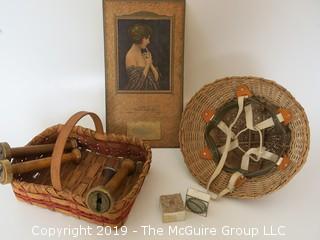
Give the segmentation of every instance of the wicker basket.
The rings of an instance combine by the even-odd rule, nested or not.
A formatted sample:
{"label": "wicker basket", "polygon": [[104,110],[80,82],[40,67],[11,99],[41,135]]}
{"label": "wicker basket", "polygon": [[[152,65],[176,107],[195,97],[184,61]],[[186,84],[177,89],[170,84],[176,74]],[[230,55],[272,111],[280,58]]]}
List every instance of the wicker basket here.
{"label": "wicker basket", "polygon": [[[272,81],[254,77],[231,77],[218,80],[205,86],[198,92],[193,97],[187,105],[182,118],[180,129],[180,146],[187,166],[192,174],[199,182],[202,186],[206,186],[218,163],[215,161],[210,161],[203,159],[199,153],[208,146],[205,137],[205,132],[207,124],[203,119],[203,113],[208,109],[219,109],[227,103],[235,99],[235,93],[238,86],[244,84],[252,91],[253,95],[264,99],[273,106],[290,109],[292,115],[292,120],[288,126],[290,133],[289,145],[286,153],[291,160],[291,162],[285,170],[281,171],[274,170],[258,176],[248,177],[243,184],[227,195],[228,196],[238,198],[257,198],[281,188],[285,184],[301,169],[306,160],[309,147],[309,138],[310,136],[307,118],[303,108],[287,90],[279,85]],[[218,193],[227,187],[232,174],[224,168],[220,174],[210,186],[210,191]]]}
{"label": "wicker basket", "polygon": [[[12,184],[13,190],[17,198],[28,203],[76,217],[87,221],[106,226],[121,226],[125,221],[143,184],[146,175],[150,167],[151,159],[151,149],[140,140],[133,138],[129,138],[125,136],[112,134],[108,135],[104,134],[101,122],[97,115],[93,113],[79,112],[71,117],[66,124],[53,126],[47,129],[32,139],[28,145],[55,143],[55,148],[52,156],[51,169],[46,169],[39,171],[35,171],[15,176]],[[143,166],[141,172],[136,178],[134,182],[130,183],[130,189],[126,195],[122,196],[115,202],[111,211],[101,214],[92,212],[86,205],[86,195],[91,188],[103,184],[104,178],[102,175],[103,167],[107,160],[106,155],[117,157],[129,158],[136,161],[143,161]],[[65,163],[61,168],[61,156],[63,151],[63,147],[68,138],[76,139],[81,151],[82,155],[80,163],[77,166],[72,163]],[[74,125],[85,115],[90,115],[94,120],[96,131]],[[14,159],[12,163],[18,163],[29,159]],[[36,172],[40,176],[35,179],[33,177]]]}

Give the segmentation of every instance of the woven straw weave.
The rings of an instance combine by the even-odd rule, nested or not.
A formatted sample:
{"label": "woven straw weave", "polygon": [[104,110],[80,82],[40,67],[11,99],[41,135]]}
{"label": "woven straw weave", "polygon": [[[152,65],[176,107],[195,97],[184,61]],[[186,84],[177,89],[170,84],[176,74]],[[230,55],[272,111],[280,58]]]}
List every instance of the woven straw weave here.
{"label": "woven straw weave", "polygon": [[[180,146],[187,166],[194,177],[198,180],[201,185],[205,187],[217,164],[215,161],[202,159],[199,154],[206,146],[204,135],[206,124],[201,117],[202,113],[209,109],[216,110],[223,106],[225,103],[235,99],[235,93],[238,86],[243,84],[247,85],[252,92],[254,96],[262,97],[275,106],[282,107],[290,110],[293,115],[293,119],[289,124],[289,128],[291,132],[291,139],[288,152],[288,155],[292,162],[284,171],[279,171],[275,170],[261,176],[254,177],[247,179],[245,183],[227,196],[238,198],[257,198],[281,188],[285,184],[301,169],[306,160],[309,147],[309,140],[310,136],[308,122],[306,115],[303,108],[287,90],[273,81],[263,79],[254,77],[231,77],[218,80],[205,86],[193,96],[187,105],[183,115],[180,127]],[[211,191],[217,193],[226,188],[230,178],[231,174],[223,170],[210,187]]]}

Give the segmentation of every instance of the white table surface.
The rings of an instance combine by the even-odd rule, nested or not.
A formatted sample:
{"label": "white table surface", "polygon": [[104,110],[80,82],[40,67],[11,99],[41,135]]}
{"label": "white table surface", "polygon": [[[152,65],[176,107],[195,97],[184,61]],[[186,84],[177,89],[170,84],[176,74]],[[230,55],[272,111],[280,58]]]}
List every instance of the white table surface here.
{"label": "white table surface", "polygon": [[[152,166],[143,186],[126,223],[128,233],[123,236],[115,236],[115,230],[109,239],[204,239],[212,237],[208,235],[194,236],[200,228],[202,232],[206,228],[215,228],[217,239],[300,239],[304,238],[315,239],[320,233],[318,217],[320,208],[318,203],[320,199],[317,189],[317,183],[319,179],[319,164],[316,160],[311,158],[300,173],[287,185],[282,189],[259,200],[237,200],[224,198],[216,202],[210,201],[208,217],[202,217],[188,212],[186,221],[167,224],[162,223],[159,205],[159,198],[160,194],[181,193],[184,197],[187,187],[196,187],[201,189],[190,174],[184,162],[179,149],[153,149],[153,157]],[[2,216],[0,222],[2,239],[47,239],[50,231],[52,239],[70,239],[82,229],[92,228],[85,233],[83,229],[77,239],[106,239],[106,236],[99,236],[100,229],[96,225],[80,220],[18,201],[14,197],[10,185],[0,187],[0,211]],[[180,233],[177,237],[169,228],[173,228],[177,225]],[[286,236],[268,236],[264,234],[277,233],[278,229],[281,234]],[[65,233],[59,235],[59,228],[65,228]],[[258,234],[253,237],[240,234]],[[156,229],[164,232],[155,234]],[[191,231],[193,236],[185,235]],[[236,228],[230,234],[231,228]],[[119,228],[119,234],[123,233]],[[41,233],[45,236],[37,236]]]}

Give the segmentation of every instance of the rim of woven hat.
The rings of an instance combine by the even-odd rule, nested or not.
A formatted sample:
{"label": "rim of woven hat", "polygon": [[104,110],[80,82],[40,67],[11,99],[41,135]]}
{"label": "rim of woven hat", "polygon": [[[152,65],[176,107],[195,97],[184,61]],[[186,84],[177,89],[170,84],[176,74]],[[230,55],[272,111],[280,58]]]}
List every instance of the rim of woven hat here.
{"label": "rim of woven hat", "polygon": [[[132,137],[128,137],[124,135],[110,134],[105,134],[105,141],[110,142],[118,142],[130,144],[140,147],[146,151],[146,161],[145,161],[141,172],[135,184],[129,192],[121,199],[115,202],[112,212],[101,214],[93,213],[86,208],[85,199],[83,198],[75,200],[79,205],[75,208],[82,208],[84,212],[90,213],[92,215],[106,216],[110,218],[117,218],[127,211],[129,211],[142,186],[150,167],[152,154],[151,151],[151,147],[138,138]],[[20,181],[15,178],[12,183],[13,189],[19,192],[22,188],[24,193],[28,192],[28,195],[42,198],[47,202],[49,198],[45,195],[52,195],[53,198],[57,198],[61,204],[69,206],[71,202],[74,202],[72,194],[68,189],[64,189],[61,191],[57,191],[50,185],[44,185]],[[57,136],[57,135],[63,125],[59,124],[54,126],[53,126],[46,129],[42,132],[34,137],[27,145],[39,144],[45,141],[49,137]],[[69,137],[77,137],[78,135],[85,136],[89,138],[95,139],[95,130],[90,129],[79,126],[75,126],[72,131]],[[82,218],[76,214],[68,213],[68,214]],[[33,204],[32,200],[29,201]]]}
{"label": "rim of woven hat", "polygon": [[[245,183],[227,196],[237,198],[258,198],[279,189],[287,183],[301,168],[306,161],[310,143],[310,133],[308,120],[304,109],[296,100],[288,90],[273,81],[257,77],[247,76],[243,77],[235,76],[220,79],[206,85],[195,94],[186,106],[182,116],[179,135],[180,146],[186,165],[191,173],[204,188],[216,167],[216,163],[212,160],[205,160],[200,157],[200,153],[206,146],[204,135],[206,125],[201,116],[204,111],[209,110],[217,110],[227,102],[235,98],[236,87],[244,83],[248,86],[255,96],[259,96],[263,97],[271,103],[277,106],[289,109],[293,115],[293,119],[289,124],[289,128],[291,132],[291,140],[289,148],[288,155],[292,162],[284,171],[273,171],[264,175],[247,179]],[[231,174],[223,171],[215,180],[210,187],[210,191],[217,193],[223,190],[228,184]]]}

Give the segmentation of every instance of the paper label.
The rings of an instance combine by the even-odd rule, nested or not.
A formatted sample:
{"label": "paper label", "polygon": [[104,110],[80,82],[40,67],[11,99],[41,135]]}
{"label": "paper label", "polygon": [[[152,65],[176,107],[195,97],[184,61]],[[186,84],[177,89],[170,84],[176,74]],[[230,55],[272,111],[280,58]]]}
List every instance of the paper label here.
{"label": "paper label", "polygon": [[161,138],[161,130],[160,123],[159,121],[155,122],[149,122],[151,121],[146,122],[144,121],[141,121],[137,122],[128,122],[127,125],[127,135],[131,137],[135,137],[139,138],[143,140],[160,140]]}

